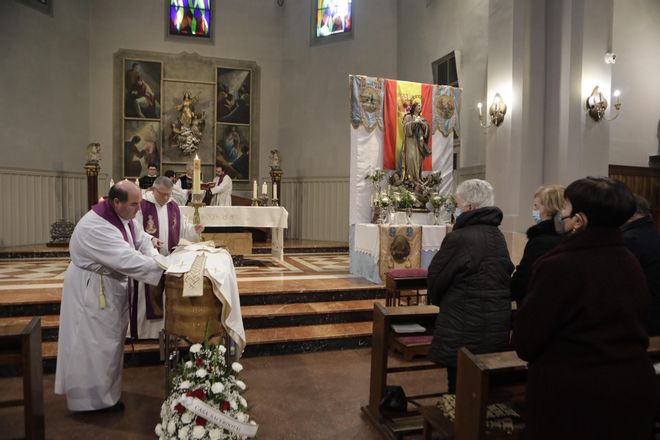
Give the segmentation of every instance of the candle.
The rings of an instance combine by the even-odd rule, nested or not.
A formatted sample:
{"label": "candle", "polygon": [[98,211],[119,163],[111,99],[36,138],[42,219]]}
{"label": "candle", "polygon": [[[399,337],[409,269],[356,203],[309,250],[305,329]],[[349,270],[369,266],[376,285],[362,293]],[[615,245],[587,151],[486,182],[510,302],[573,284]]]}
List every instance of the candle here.
{"label": "candle", "polygon": [[139,180],[140,179],[136,178],[134,184],[135,182],[135,185],[139,187]]}
{"label": "candle", "polygon": [[277,184],[275,181],[273,184],[273,199],[279,199],[277,189]]}
{"label": "candle", "polygon": [[115,185],[113,184],[115,184],[113,179],[111,179],[109,185],[111,187]]}
{"label": "candle", "polygon": [[253,185],[253,199],[257,199],[257,190],[258,186],[257,184],[257,180],[254,180]]}
{"label": "candle", "polygon": [[201,161],[196,154],[193,164],[193,194],[200,194],[201,192],[200,187],[201,189]]}
{"label": "candle", "polygon": [[262,187],[262,195],[267,195],[267,185],[266,181],[264,181]]}

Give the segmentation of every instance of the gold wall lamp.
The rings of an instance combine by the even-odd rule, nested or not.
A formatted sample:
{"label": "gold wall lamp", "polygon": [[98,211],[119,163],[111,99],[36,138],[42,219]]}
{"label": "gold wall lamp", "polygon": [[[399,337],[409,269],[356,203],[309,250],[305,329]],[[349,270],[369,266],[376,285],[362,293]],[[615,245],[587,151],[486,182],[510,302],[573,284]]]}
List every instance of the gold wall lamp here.
{"label": "gold wall lamp", "polygon": [[608,102],[602,93],[599,89],[599,86],[595,86],[591,95],[587,98],[586,103],[587,113],[593,120],[597,122],[603,119],[607,121],[611,121],[617,118],[619,114],[622,105],[620,99],[620,90],[615,90],[613,94],[615,99],[614,106],[616,112],[614,116],[610,118],[605,118],[605,112],[608,106]]}
{"label": "gold wall lamp", "polygon": [[490,120],[490,124],[484,122],[482,111],[482,104],[480,101],[477,106],[479,111],[479,117],[480,125],[484,128],[488,128],[494,125],[499,126],[502,124],[507,111],[507,107],[504,101],[499,93],[496,93],[490,106],[488,112]]}

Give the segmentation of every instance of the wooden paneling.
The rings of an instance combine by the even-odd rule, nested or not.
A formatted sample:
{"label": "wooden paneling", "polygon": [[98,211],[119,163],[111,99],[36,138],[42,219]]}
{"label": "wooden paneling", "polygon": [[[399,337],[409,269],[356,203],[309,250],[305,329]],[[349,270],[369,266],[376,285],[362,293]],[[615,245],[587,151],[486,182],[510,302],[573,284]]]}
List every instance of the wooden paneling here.
{"label": "wooden paneling", "polygon": [[647,199],[651,206],[651,210],[655,223],[656,227],[660,232],[660,168],[637,167],[616,165],[609,165],[609,177],[623,182],[635,193]]}

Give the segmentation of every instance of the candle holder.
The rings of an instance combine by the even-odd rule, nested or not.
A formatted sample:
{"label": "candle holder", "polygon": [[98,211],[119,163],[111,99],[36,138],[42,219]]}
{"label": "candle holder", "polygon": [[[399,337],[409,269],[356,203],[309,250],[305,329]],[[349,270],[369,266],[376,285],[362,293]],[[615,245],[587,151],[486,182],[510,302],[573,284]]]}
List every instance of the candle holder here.
{"label": "candle holder", "polygon": [[252,201],[251,206],[259,206],[259,199],[257,198],[252,198]]}
{"label": "candle holder", "polygon": [[274,195],[272,199],[271,200],[271,206],[279,206],[279,199]]}
{"label": "candle holder", "polygon": [[199,208],[200,208],[206,205],[202,202],[201,195],[201,193],[196,193],[198,194],[193,194],[192,198],[192,202],[190,204],[194,209],[193,220],[193,224],[201,224],[201,221],[199,212]]}

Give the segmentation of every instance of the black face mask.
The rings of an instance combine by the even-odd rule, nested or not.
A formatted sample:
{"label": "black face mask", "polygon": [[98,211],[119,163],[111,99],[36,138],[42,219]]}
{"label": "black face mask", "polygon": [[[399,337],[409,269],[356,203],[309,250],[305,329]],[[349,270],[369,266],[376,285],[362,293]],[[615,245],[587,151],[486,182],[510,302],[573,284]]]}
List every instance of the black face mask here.
{"label": "black face mask", "polygon": [[553,217],[554,227],[557,234],[561,236],[565,236],[569,233],[565,230],[563,220],[562,212],[558,211]]}

